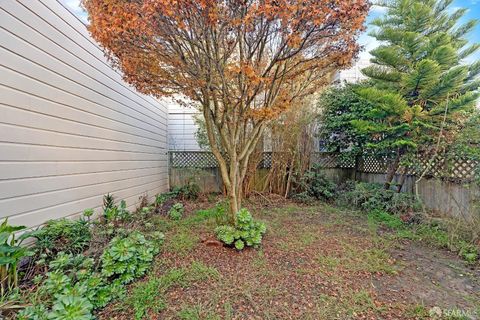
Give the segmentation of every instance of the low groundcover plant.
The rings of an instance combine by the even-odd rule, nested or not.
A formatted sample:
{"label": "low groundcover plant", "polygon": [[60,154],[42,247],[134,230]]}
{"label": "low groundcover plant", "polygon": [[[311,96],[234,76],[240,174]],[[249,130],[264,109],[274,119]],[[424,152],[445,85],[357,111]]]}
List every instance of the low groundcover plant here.
{"label": "low groundcover plant", "polygon": [[251,213],[247,209],[243,208],[236,213],[235,222],[234,226],[226,225],[219,226],[215,230],[218,239],[231,247],[232,244],[238,250],[242,250],[245,246],[258,247],[262,241],[262,237],[266,231],[266,227],[264,223],[253,220]]}

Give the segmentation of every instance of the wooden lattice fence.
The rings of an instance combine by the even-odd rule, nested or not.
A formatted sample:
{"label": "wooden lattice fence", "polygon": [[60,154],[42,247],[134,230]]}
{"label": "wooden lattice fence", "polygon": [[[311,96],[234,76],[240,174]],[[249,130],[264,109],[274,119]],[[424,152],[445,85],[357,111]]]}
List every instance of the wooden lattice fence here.
{"label": "wooden lattice fence", "polygon": [[[400,172],[404,172],[410,175],[421,175],[428,167],[428,171],[423,176],[429,178],[435,178],[452,181],[461,182],[467,182],[473,180],[475,176],[480,170],[480,163],[474,160],[461,158],[447,159],[443,157],[436,157],[435,159],[423,158],[418,158],[413,166],[406,168],[400,168]],[[338,153],[328,153],[318,152],[312,154],[311,163],[318,164],[321,168],[330,169],[336,168],[349,169],[354,169],[358,172],[366,173],[383,174],[387,172],[390,160],[386,157],[382,158],[367,156],[360,158],[356,164],[354,159],[350,158]],[[170,167],[175,168],[214,168],[218,167],[217,161],[212,153],[207,151],[171,151],[169,154]],[[279,159],[285,154],[281,152],[263,152],[262,157],[258,165],[259,168],[270,168],[274,159]]]}

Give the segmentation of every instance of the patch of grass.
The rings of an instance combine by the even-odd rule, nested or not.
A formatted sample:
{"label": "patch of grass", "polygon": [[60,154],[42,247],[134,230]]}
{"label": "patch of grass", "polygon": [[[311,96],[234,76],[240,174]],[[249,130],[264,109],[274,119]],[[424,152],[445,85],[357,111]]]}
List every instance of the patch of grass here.
{"label": "patch of grass", "polygon": [[457,252],[462,259],[469,263],[474,263],[479,259],[480,251],[478,247],[463,240],[450,235],[447,231],[443,230],[440,226],[436,225],[420,224],[412,227],[398,228],[396,233],[396,237],[402,239],[407,239],[415,241],[421,241],[434,246],[450,250],[450,251]]}
{"label": "patch of grass", "polygon": [[203,262],[193,261],[190,267],[187,271],[186,277],[188,281],[203,281],[211,279],[218,279],[220,276],[219,272],[214,267],[208,266],[202,263]]}
{"label": "patch of grass", "polygon": [[393,215],[381,210],[372,210],[368,215],[368,225],[370,230],[376,233],[378,226],[384,226],[395,232],[393,237],[399,239],[407,239],[415,241],[421,241],[434,246],[447,249],[454,252],[458,253],[460,257],[469,263],[475,263],[480,257],[480,248],[471,243],[467,242],[464,238],[454,232],[448,232],[446,227],[439,224],[433,224],[423,223],[415,225],[410,225],[406,224],[397,216]]}
{"label": "patch of grass", "polygon": [[165,242],[164,247],[165,250],[171,252],[184,256],[190,252],[196,247],[199,242],[198,236],[189,228],[179,227],[176,232],[168,237]]}
{"label": "patch of grass", "polygon": [[318,232],[310,231],[307,226],[301,225],[297,229],[296,227],[294,232],[291,231],[283,234],[284,238],[278,242],[279,247],[283,250],[287,251],[298,250],[302,250],[314,244],[316,240],[318,240],[319,236]]}
{"label": "patch of grass", "polygon": [[252,263],[253,267],[258,270],[262,270],[266,269],[267,261],[266,261],[264,253],[262,249],[261,248],[258,252],[256,257],[254,259],[253,257]]}
{"label": "patch of grass", "polygon": [[299,241],[303,247],[306,247],[314,243],[314,242],[317,238],[317,236],[315,233],[311,232],[303,232],[305,233],[301,233],[298,240],[300,240]]}
{"label": "patch of grass", "polygon": [[365,270],[372,273],[381,272],[379,273],[395,274],[396,270],[390,262],[390,256],[385,250],[377,248],[374,248],[361,251],[358,257],[359,261],[358,268]]}
{"label": "patch of grass", "polygon": [[202,305],[194,305],[192,306],[184,306],[181,311],[177,314],[178,318],[182,320],[219,320],[222,318],[221,317],[215,314],[215,313],[205,309]]}
{"label": "patch of grass", "polygon": [[294,205],[290,205],[286,206],[267,210],[262,212],[262,215],[269,216],[278,216],[282,217],[295,215],[301,210],[298,206]]}
{"label": "patch of grass", "polygon": [[374,210],[369,212],[367,216],[369,226],[373,226],[382,225],[390,229],[395,230],[401,230],[406,227],[403,221],[397,216],[391,214],[387,212],[380,210]]}
{"label": "patch of grass", "polygon": [[318,263],[322,266],[322,269],[327,269],[328,271],[332,271],[336,269],[340,264],[341,263],[341,259],[337,257],[332,256],[328,256],[319,255],[316,259]]}
{"label": "patch of grass", "polygon": [[336,317],[333,319],[353,319],[369,312],[378,313],[383,311],[375,305],[368,291],[364,290],[358,291],[347,291],[341,296],[333,296],[322,294],[317,302],[317,310],[321,319],[331,319],[333,314]]}
{"label": "patch of grass", "polygon": [[231,303],[229,302],[231,301],[228,301],[224,303],[224,309],[225,315],[224,319],[227,320],[229,320],[233,318],[233,308]]}
{"label": "patch of grass", "polygon": [[319,255],[316,259],[318,264],[320,264],[322,270],[333,272],[337,269],[340,268],[351,271],[364,271],[374,273],[396,274],[397,271],[395,267],[391,262],[390,255],[382,248],[373,247],[373,248],[364,249],[344,243],[343,246],[344,251],[339,256]]}
{"label": "patch of grass", "polygon": [[369,292],[365,290],[359,290],[361,291],[351,293],[351,297],[349,299],[352,305],[351,306],[348,311],[349,315],[352,315],[364,313],[370,310],[379,311],[380,311],[376,306],[373,301],[371,297]]}
{"label": "patch of grass", "polygon": [[167,304],[165,298],[165,293],[171,288],[176,286],[187,287],[194,282],[205,281],[211,279],[218,279],[219,275],[218,271],[214,268],[197,261],[194,261],[189,267],[183,268],[174,268],[169,270],[160,277],[150,277],[148,281],[136,283],[132,288],[129,294],[124,300],[124,307],[134,309],[135,320],[143,319],[151,313],[158,313],[166,308]]}
{"label": "patch of grass", "polygon": [[132,289],[130,293],[127,297],[125,301],[126,306],[133,308],[134,312],[135,319],[141,319],[145,317],[150,312],[157,313],[166,308],[166,302],[164,297],[161,291],[161,280],[153,278],[145,282],[137,283]]}
{"label": "patch of grass", "polygon": [[407,310],[405,311],[405,315],[409,318],[411,318],[421,320],[426,319],[430,319],[429,312],[426,307],[422,304],[414,304],[416,305],[409,306]]}
{"label": "patch of grass", "polygon": [[321,208],[318,208],[322,211],[328,214],[343,214],[345,211],[345,209],[329,205],[330,204],[322,204]]}

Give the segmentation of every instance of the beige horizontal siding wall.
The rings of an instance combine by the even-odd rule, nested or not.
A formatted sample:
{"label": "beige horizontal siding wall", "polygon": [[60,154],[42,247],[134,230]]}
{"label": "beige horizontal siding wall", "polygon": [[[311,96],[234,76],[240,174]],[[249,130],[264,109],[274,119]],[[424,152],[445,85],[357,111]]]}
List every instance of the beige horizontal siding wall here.
{"label": "beige horizontal siding wall", "polygon": [[195,135],[198,128],[194,118],[201,115],[197,108],[181,106],[171,101],[168,105],[168,130],[169,150],[176,151],[200,151],[202,150],[198,144]]}
{"label": "beige horizontal siding wall", "polygon": [[133,206],[137,203],[140,196],[146,194],[150,197],[168,189],[167,151],[167,107],[162,102],[140,94],[121,80],[121,75],[110,67],[98,45],[91,39],[84,24],[56,0],[0,0],[0,218],[9,217],[9,222],[31,227],[39,225],[49,219],[77,215],[86,208],[100,208],[103,195],[109,192]]}

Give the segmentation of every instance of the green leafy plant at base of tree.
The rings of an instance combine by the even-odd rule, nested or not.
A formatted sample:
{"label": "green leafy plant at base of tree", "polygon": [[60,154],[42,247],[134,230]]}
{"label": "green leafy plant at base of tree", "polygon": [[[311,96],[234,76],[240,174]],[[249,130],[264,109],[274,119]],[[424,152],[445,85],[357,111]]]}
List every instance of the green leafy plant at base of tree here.
{"label": "green leafy plant at base of tree", "polygon": [[262,238],[266,231],[266,227],[264,223],[253,220],[251,213],[247,209],[243,208],[237,212],[234,226],[228,225],[219,226],[215,230],[216,235],[219,240],[230,246],[234,246],[238,250],[243,250],[246,246],[257,247],[262,243]]}

